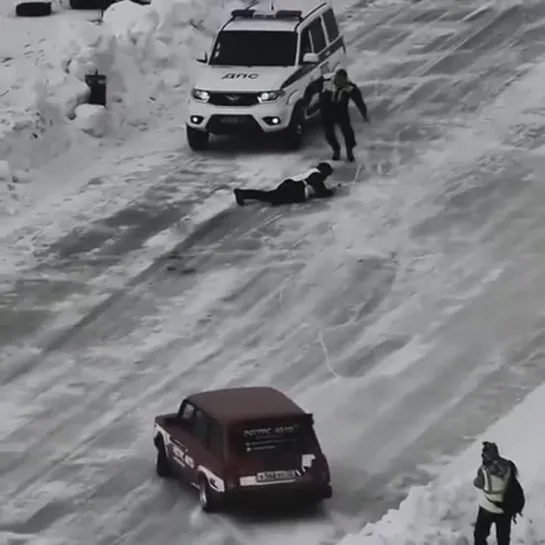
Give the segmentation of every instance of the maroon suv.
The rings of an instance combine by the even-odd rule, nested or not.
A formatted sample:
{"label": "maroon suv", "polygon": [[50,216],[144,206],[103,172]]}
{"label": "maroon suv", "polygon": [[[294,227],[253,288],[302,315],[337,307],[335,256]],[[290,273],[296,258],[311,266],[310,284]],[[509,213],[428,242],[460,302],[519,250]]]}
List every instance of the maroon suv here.
{"label": "maroon suv", "polygon": [[280,500],[283,504],[288,498],[317,503],[332,496],[329,466],[314,432],[312,414],[307,413],[280,391],[267,387],[248,387],[203,392],[189,396],[181,403],[178,413],[156,416],[154,428],[154,443],[157,450],[157,474],[162,477],[178,477],[198,489],[201,507],[208,512],[246,500]]}

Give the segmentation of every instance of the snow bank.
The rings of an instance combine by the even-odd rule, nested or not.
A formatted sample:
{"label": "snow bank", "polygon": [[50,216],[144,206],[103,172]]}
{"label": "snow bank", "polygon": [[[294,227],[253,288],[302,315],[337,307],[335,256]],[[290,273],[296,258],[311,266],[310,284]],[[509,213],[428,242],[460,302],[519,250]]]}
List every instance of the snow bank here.
{"label": "snow bank", "polygon": [[[84,77],[96,71],[107,76],[107,112],[101,111],[99,127],[94,123],[92,136],[124,137],[135,128],[142,131],[165,110],[177,109],[186,98],[182,86],[187,82],[193,65],[192,59],[206,47],[230,8],[221,0],[203,3],[196,0],[156,0],[145,6],[124,0],[107,9],[102,23],[97,21],[98,13],[63,10],[58,4],[54,16],[34,19],[18,18],[5,10],[0,11],[0,108],[3,113],[0,123],[0,160],[8,161],[12,170],[26,170],[38,167],[45,162],[79,144],[85,145],[90,137],[90,109],[78,107],[87,102],[90,93]],[[98,120],[96,108],[94,122]],[[77,121],[78,114],[85,117]]]}
{"label": "snow bank", "polygon": [[76,126],[85,133],[95,137],[102,137],[107,133],[109,124],[109,118],[107,109],[104,106],[88,104],[80,104],[75,110],[75,116]]}
{"label": "snow bank", "polygon": [[544,543],[545,529],[545,459],[544,454],[545,438],[539,425],[542,416],[545,412],[545,386],[540,386],[510,413],[488,429],[486,433],[448,466],[437,480],[428,486],[414,488],[398,509],[388,512],[380,521],[368,525],[358,534],[346,536],[338,545],[465,545],[472,542],[473,525],[477,510],[477,495],[472,483],[480,458],[481,444],[483,440],[493,441],[498,444],[503,455],[514,460],[519,467],[521,481],[528,497],[524,515],[513,528],[512,544],[538,545]]}

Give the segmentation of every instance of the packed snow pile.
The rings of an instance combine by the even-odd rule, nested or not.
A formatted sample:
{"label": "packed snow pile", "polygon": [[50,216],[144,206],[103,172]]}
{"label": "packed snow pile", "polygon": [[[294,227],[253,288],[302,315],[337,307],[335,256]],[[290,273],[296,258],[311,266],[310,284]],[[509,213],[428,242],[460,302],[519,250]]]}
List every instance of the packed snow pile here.
{"label": "packed snow pile", "polygon": [[[473,527],[478,507],[477,491],[471,486],[480,462],[481,441],[492,441],[498,444],[502,456],[512,459],[517,465],[520,473],[519,477],[526,494],[526,505],[523,515],[513,527],[511,544],[516,545],[542,545],[545,541],[545,478],[543,474],[545,467],[545,437],[538,425],[545,411],[545,386],[540,386],[510,413],[495,424],[465,452],[448,466],[437,480],[428,486],[414,488],[397,510],[389,511],[380,521],[368,525],[358,534],[346,536],[338,545],[467,545],[473,543]],[[490,543],[495,543],[493,529]]]}
{"label": "packed snow pile", "polygon": [[80,104],[75,110],[75,123],[77,127],[85,133],[95,137],[102,137],[107,133],[108,129],[109,117],[107,109],[103,106],[90,104]]}
{"label": "packed snow pile", "polygon": [[[213,35],[230,8],[221,0],[203,3],[196,0],[155,0],[149,5],[141,5],[125,0],[113,5],[105,12],[103,23],[97,20],[98,12],[87,13],[56,7],[54,15],[40,18],[19,18],[4,9],[0,13],[0,107],[3,113],[0,124],[0,160],[7,160],[13,170],[35,168],[78,143],[86,144],[86,139],[99,136],[124,137],[135,127],[142,131],[165,111],[176,110],[186,99],[182,87],[188,80],[195,56],[208,46]],[[89,89],[85,77],[96,72],[107,77],[107,111],[79,107],[89,101]],[[76,122],[78,114],[85,118]]]}

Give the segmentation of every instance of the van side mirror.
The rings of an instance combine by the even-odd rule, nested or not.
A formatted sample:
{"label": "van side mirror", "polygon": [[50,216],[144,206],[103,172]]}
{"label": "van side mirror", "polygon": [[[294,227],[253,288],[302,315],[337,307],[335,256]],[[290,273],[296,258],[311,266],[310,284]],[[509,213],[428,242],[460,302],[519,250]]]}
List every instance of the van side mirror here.
{"label": "van side mirror", "polygon": [[307,53],[303,55],[302,63],[305,64],[318,64],[319,62],[319,56],[315,53]]}
{"label": "van side mirror", "polygon": [[205,52],[201,54],[201,56],[196,58],[196,61],[200,63],[205,64],[208,62],[208,54]]}

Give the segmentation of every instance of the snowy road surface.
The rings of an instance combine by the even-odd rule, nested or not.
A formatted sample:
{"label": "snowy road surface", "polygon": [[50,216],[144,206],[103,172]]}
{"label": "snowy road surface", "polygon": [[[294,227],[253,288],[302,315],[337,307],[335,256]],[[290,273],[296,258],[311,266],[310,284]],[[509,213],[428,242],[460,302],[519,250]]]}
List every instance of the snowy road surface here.
{"label": "snowy road surface", "polygon": [[[352,77],[364,83],[374,125],[360,128],[359,171],[340,166],[337,178],[345,181],[345,194],[334,201],[281,210],[250,206],[225,210],[174,249],[177,257],[139,264],[137,257],[144,244],[164,245],[166,251],[185,237],[183,217],[194,218],[199,201],[232,198],[227,188],[239,183],[263,183],[263,175],[275,180],[279,156],[237,153],[237,169],[225,149],[190,159],[122,211],[63,238],[36,256],[39,266],[2,280],[0,398],[0,488],[2,495],[0,534],[16,543],[33,543],[37,534],[55,544],[172,543],[226,544],[294,542],[333,543],[399,503],[412,483],[426,482],[438,467],[545,378],[545,370],[539,363],[545,329],[542,251],[545,189],[541,177],[545,163],[545,65],[538,62],[545,51],[545,5],[478,8],[478,2],[422,2],[365,12],[354,7],[349,20],[349,42],[353,57]],[[318,433],[331,460],[335,493],[322,512],[305,519],[263,520],[202,515],[193,497],[155,478],[151,426],[154,414],[173,408],[185,394],[202,388],[265,383],[286,390],[316,415]],[[318,134],[303,156],[309,163],[327,153]],[[194,198],[177,200],[179,187],[200,176]],[[302,160],[292,154],[281,161],[287,171]]]}

